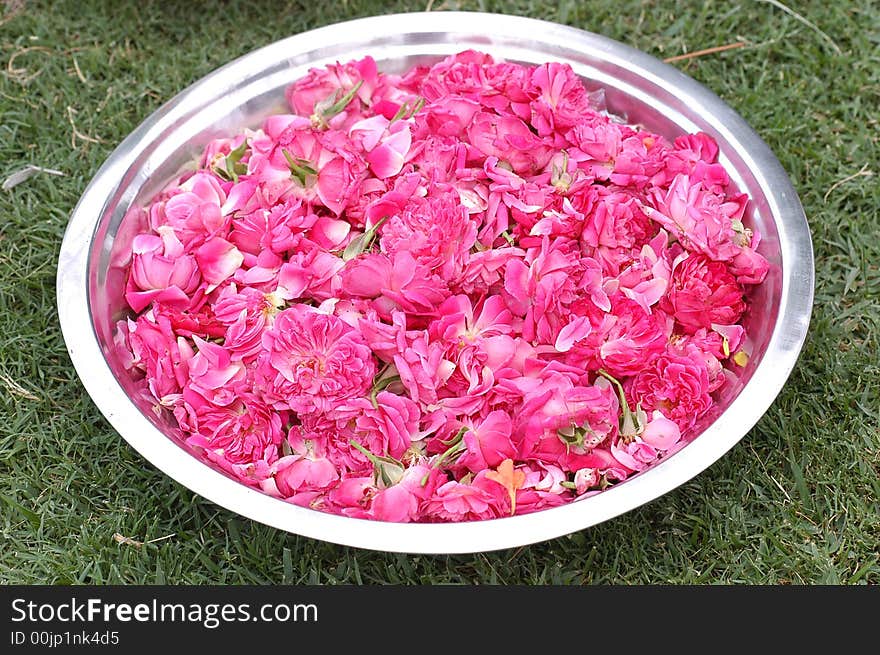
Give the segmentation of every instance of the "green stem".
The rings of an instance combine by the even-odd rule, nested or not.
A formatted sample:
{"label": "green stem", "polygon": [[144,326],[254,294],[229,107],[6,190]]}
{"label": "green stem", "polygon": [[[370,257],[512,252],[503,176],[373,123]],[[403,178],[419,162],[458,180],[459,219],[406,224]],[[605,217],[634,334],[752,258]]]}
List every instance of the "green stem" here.
{"label": "green stem", "polygon": [[328,126],[327,121],[342,112],[353,99],[363,84],[363,80],[360,80],[352,89],[341,98],[337,100],[338,90],[331,96],[315,104],[311,120],[312,125],[317,129],[326,129]]}
{"label": "green stem", "polygon": [[[597,373],[610,381],[616,388],[623,415],[622,419],[621,432],[625,436],[635,436],[641,433],[644,428],[641,424],[636,413],[632,412],[628,404],[622,384],[615,378],[603,369],[599,369]],[[628,426],[632,426],[633,434],[624,434],[629,432]]]}
{"label": "green stem", "polygon": [[399,375],[392,375],[383,377],[375,381],[371,391],[370,398],[374,408],[378,408],[377,395],[386,389],[387,387],[401,379]]}
{"label": "green stem", "polygon": [[[447,441],[441,441],[440,443],[449,446],[444,452],[440,454],[437,460],[436,459],[431,468],[436,469],[440,468],[447,458],[466,449],[463,440],[463,436],[470,428],[463,426],[454,437]],[[421,481],[421,487],[427,483],[430,472],[424,475]]]}
{"label": "green stem", "polygon": [[317,177],[317,170],[314,169],[307,160],[296,158],[286,149],[281,150],[287,162],[292,175],[298,180],[303,187],[310,186],[314,179],[308,179]]}
{"label": "green stem", "polygon": [[380,480],[383,487],[389,487],[398,483],[402,478],[406,470],[403,464],[397,460],[387,456],[377,456],[353,439],[349,443],[353,447],[363,453],[374,466],[374,474],[376,486],[380,486]]}

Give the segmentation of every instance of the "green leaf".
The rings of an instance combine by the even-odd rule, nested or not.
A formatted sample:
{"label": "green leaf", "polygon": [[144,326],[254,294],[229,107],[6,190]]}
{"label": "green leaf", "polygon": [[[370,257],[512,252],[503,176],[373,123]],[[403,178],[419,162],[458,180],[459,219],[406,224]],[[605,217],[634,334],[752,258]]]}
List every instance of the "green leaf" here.
{"label": "green leaf", "polygon": [[301,158],[296,158],[286,149],[282,149],[282,153],[287,161],[292,176],[304,187],[312,186],[316,182],[317,170],[313,167],[309,161]]}
{"label": "green leaf", "polygon": [[374,473],[375,483],[377,487],[384,488],[395,485],[400,482],[406,471],[406,467],[399,461],[393,458],[386,456],[378,456],[367,449],[355,440],[350,440],[350,445],[363,453],[374,466]]}
{"label": "green leaf", "polygon": [[389,125],[401,119],[410,119],[418,113],[425,106],[425,99],[422,97],[418,97],[410,106],[410,102],[404,102],[389,122]]}
{"label": "green leaf", "polygon": [[380,219],[377,223],[355,238],[347,245],[342,254],[342,259],[347,262],[355,258],[368,249],[374,240],[380,226],[389,218],[387,216]]}
{"label": "green leaf", "polygon": [[228,181],[237,182],[240,175],[247,174],[247,166],[240,161],[243,157],[247,150],[248,145],[247,138],[224,158],[222,167],[218,165],[213,166],[212,170],[221,177]]}
{"label": "green leaf", "polygon": [[327,120],[342,112],[355,96],[363,83],[361,79],[352,89],[338,100],[336,99],[338,95],[338,90],[334,92],[331,96],[319,102],[315,105],[311,119],[312,126],[316,129],[327,129]]}
{"label": "green leaf", "polygon": [[[449,458],[457,459],[460,454],[466,450],[466,446],[463,441],[463,437],[471,428],[463,425],[456,434],[450,440],[440,442],[448,447],[444,452],[440,454],[433,464],[432,468],[436,469],[441,467],[446,461]],[[423,487],[426,483],[430,474],[426,473],[423,477],[420,483]]]}

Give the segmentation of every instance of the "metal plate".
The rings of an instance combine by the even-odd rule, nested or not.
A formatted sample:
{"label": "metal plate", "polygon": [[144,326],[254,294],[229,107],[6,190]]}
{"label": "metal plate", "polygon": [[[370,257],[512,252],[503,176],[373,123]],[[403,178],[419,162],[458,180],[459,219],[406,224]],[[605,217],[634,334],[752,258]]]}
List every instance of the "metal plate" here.
{"label": "metal plate", "polygon": [[[332,25],[279,41],[226,65],[177,95],[131,133],[100,168],[73,212],[60,252],[57,285],[59,317],[70,357],[91,398],[121,436],[156,467],[205,498],[245,516],[280,529],[341,544],[387,551],[445,553],[482,551],[522,545],[567,534],[615,517],[666,493],[700,473],[736,445],[769,407],[791,373],[806,335],[812,304],[814,279],[812,245],[804,212],[790,181],[770,149],[737,113],[701,84],[651,56],[604,37],[551,23],[518,17],[475,13],[447,12],[381,16]],[[771,263],[770,275],[751,297],[752,305],[746,324],[752,357],[737,383],[725,386],[716,411],[701,422],[702,433],[694,442],[652,468],[604,492],[559,507],[521,516],[456,524],[395,524],[347,518],[299,507],[251,489],[195,458],[173,435],[174,429],[150,409],[155,401],[124,370],[124,355],[113,343],[113,323],[126,314],[122,293],[131,237],[146,224],[142,206],[197,156],[208,141],[258,124],[269,114],[284,111],[283,90],[311,67],[372,55],[382,71],[401,72],[417,63],[429,63],[469,47],[500,58],[527,63],[568,62],[590,88],[604,88],[608,109],[667,137],[703,130],[719,141],[720,157],[735,184],[751,197],[746,223],[763,234],[760,251]]]}

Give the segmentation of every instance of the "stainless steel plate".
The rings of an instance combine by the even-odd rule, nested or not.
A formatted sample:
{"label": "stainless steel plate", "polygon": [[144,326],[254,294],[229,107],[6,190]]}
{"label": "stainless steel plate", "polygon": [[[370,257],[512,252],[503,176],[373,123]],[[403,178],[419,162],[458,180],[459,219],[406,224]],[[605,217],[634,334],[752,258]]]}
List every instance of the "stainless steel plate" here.
{"label": "stainless steel plate", "polygon": [[[59,316],[68,351],[85,388],[114,428],[151,463],[191,490],[235,512],[280,529],[341,544],[388,551],[447,553],[482,551],[522,545],[566,534],[615,517],[666,493],[700,473],[742,439],[772,403],[791,372],[806,335],[813,297],[813,256],[809,231],[800,202],[787,176],[770,149],[739,115],[704,86],[657,59],[608,38],[552,23],[510,16],[452,12],[382,16],[337,24],[284,39],[230,63],[178,94],[133,131],[100,168],[73,212],[60,252],[57,285]],[[314,66],[372,55],[382,70],[400,72],[418,63],[429,63],[469,47],[504,59],[529,63],[558,61],[570,64],[590,88],[604,88],[608,109],[667,137],[702,130],[717,138],[723,163],[740,189],[752,197],[746,221],[764,235],[759,251],[771,262],[771,273],[754,295],[747,325],[752,356],[737,385],[728,385],[715,414],[705,419],[701,436],[681,451],[652,468],[604,492],[567,505],[523,516],[458,524],[393,524],[346,518],[296,506],[244,486],[192,456],[150,408],[154,401],[125,372],[122,357],[113,344],[113,324],[126,313],[122,292],[130,239],[144,224],[143,205],[172,178],[195,159],[208,141],[260,123],[265,116],[284,110],[283,89]]]}

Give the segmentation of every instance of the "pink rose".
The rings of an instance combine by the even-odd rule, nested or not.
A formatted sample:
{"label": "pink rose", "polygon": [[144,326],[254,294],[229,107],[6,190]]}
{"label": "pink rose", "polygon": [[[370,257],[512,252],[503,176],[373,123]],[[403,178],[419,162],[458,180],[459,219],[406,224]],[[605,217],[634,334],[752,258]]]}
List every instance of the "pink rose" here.
{"label": "pink rose", "polygon": [[370,509],[370,517],[377,520],[393,522],[407,522],[416,521],[421,518],[421,506],[427,499],[431,497],[443,477],[439,470],[421,464],[417,464],[405,470],[401,479],[397,484],[378,490],[373,497]]}
{"label": "pink rose", "polygon": [[415,402],[406,396],[401,396],[382,390],[375,398],[375,407],[369,399],[362,398],[353,401],[347,406],[358,411],[356,430],[364,446],[372,452],[393,457],[399,459],[410,446],[419,429],[419,421],[421,414]]}
{"label": "pink rose", "polygon": [[532,132],[524,122],[515,116],[500,116],[487,112],[478,112],[468,128],[468,137],[472,145],[486,156],[494,156],[508,163],[517,174],[533,174],[546,165],[552,154],[550,147]]}
{"label": "pink rose", "polygon": [[457,461],[458,465],[462,466],[475,473],[485,469],[497,467],[503,460],[516,457],[516,448],[511,440],[513,424],[509,415],[503,411],[492,411],[485,419],[466,429],[463,436],[463,442],[467,451]]}
{"label": "pink rose", "polygon": [[151,226],[157,231],[159,227],[167,226],[172,228],[187,250],[197,246],[213,236],[225,236],[228,229],[228,220],[222,215],[221,208],[226,201],[226,195],[215,177],[209,174],[200,172],[195,174],[179,186],[176,192],[163,202],[154,203],[150,209]]}
{"label": "pink rose", "polygon": [[412,315],[436,316],[437,308],[449,294],[448,285],[425,266],[416,261],[410,252],[403,250],[388,256],[380,254],[367,254],[350,261],[341,272],[341,286],[344,293],[355,297],[374,298],[373,306],[381,317],[388,319],[393,311],[400,309]]}
{"label": "pink rose", "polygon": [[402,251],[408,251],[416,261],[439,275],[443,280],[450,281],[457,278],[469,256],[469,252],[476,241],[477,227],[460,201],[458,194],[452,191],[422,199],[412,199],[401,212],[393,216],[382,226],[380,243],[382,251],[390,255]]}
{"label": "pink rose", "polygon": [[277,409],[287,408],[302,414],[318,412],[331,415],[337,407],[346,401],[365,394],[371,386],[376,370],[372,355],[362,336],[355,330],[335,316],[321,313],[305,305],[298,304],[279,313],[272,327],[263,334],[263,347],[265,351],[260,361],[260,373],[267,383],[267,395]]}
{"label": "pink rose", "polygon": [[154,317],[145,313],[135,320],[120,321],[119,326],[120,335],[132,356],[128,367],[139,370],[145,375],[149,390],[160,404],[167,407],[173,407],[188,378],[189,362],[194,356],[192,348],[184,338],[175,336],[169,319],[161,315]]}
{"label": "pink rose", "polygon": [[343,64],[336,63],[320,69],[314,68],[306,75],[288,88],[286,95],[290,107],[301,116],[310,117],[324,100],[335,97],[341,98],[360,84],[355,97],[365,105],[369,105],[372,93],[378,83],[378,75],[375,61],[369,56],[358,61],[354,61]]}
{"label": "pink rose", "polygon": [[[485,489],[483,485],[465,484],[452,480],[440,486],[426,503],[425,512],[426,517],[455,522],[497,518],[503,515],[503,510],[500,506],[500,498]],[[500,486],[491,483],[495,487]]]}
{"label": "pink rose", "polygon": [[738,322],[746,308],[742,289],[724,263],[712,261],[700,254],[691,254],[673,270],[667,295],[661,300],[660,308],[674,316],[686,333],[691,334],[701,328],[710,328],[713,323],[726,325]]}
{"label": "pink rose", "polygon": [[288,498],[302,492],[325,490],[339,480],[339,473],[333,463],[325,457],[325,444],[313,434],[302,431],[298,426],[291,429],[288,441],[293,454],[281,458],[272,466],[275,488],[282,497]]}
{"label": "pink rose", "polygon": [[188,401],[185,405],[191,432],[185,441],[190,445],[202,448],[211,461],[224,463],[224,468],[245,475],[249,470],[248,466],[260,461],[270,465],[277,459],[279,446],[283,438],[281,414],[266,405],[260,398],[249,392],[239,392],[235,400],[229,404],[219,405],[205,400],[198,394],[187,395]]}
{"label": "pink rose", "polygon": [[531,76],[531,83],[537,92],[537,98],[531,103],[532,113],[532,123],[539,135],[544,136],[556,131],[563,133],[594,112],[589,103],[588,96],[582,82],[568,64],[549,63],[534,67]]}
{"label": "pink rose", "polygon": [[154,301],[185,308],[191,304],[190,295],[194,293],[201,281],[200,271],[195,258],[185,252],[183,245],[170,227],[160,227],[160,236],[148,234],[137,235],[132,244],[132,260],[129,279],[125,296],[128,303],[136,313],[142,311]]}
{"label": "pink rose", "polygon": [[679,426],[680,430],[685,431],[712,406],[712,400],[709,394],[709,376],[705,359],[694,349],[689,349],[684,353],[677,353],[672,349],[668,349],[633,377],[629,389],[629,396],[647,412],[660,411]]}

